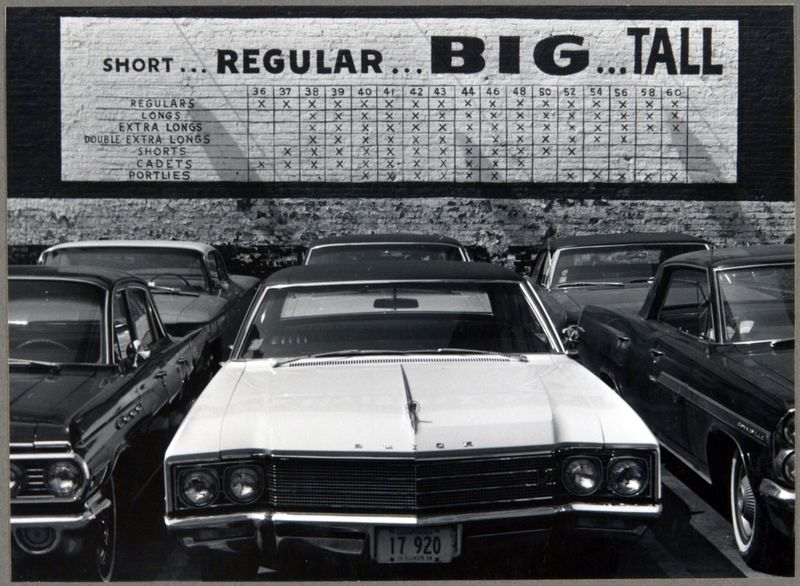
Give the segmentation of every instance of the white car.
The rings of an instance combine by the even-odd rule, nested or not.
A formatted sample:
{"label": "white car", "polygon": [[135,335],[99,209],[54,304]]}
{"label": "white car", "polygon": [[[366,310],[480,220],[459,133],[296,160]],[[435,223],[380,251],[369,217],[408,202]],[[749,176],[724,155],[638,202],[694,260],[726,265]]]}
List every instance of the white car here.
{"label": "white car", "polygon": [[639,534],[661,513],[659,455],[656,438],[624,401],[581,365],[569,357],[530,285],[518,274],[486,263],[392,262],[298,267],[278,271],[262,284],[236,340],[232,356],[200,396],[165,453],[166,526],[188,548],[200,552],[205,577],[230,578],[272,562],[278,549],[300,542],[382,563],[448,563],[467,549],[512,533],[524,539],[553,529],[599,531],[602,535]]}

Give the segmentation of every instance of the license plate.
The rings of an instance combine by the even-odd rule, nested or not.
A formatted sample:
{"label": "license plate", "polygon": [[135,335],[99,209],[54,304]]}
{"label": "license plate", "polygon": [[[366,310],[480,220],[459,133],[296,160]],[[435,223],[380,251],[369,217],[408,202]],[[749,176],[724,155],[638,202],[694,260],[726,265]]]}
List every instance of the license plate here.
{"label": "license plate", "polygon": [[380,563],[448,563],[453,559],[456,546],[456,527],[445,527],[425,528],[415,527],[413,528],[378,528],[376,539],[376,560]]}

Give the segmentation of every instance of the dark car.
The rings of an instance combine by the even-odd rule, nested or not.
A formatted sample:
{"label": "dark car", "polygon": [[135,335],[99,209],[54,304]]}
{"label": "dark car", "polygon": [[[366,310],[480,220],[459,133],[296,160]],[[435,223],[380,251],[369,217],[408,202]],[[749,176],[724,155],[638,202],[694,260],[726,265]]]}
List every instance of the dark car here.
{"label": "dark car", "polygon": [[635,313],[641,306],[657,268],[665,260],[678,254],[710,248],[708,243],[700,238],[684,234],[664,232],[660,233],[632,233],[569,237],[548,239],[536,257],[531,274],[531,280],[558,329],[576,323],[584,306],[591,304]]}
{"label": "dark car", "polygon": [[8,331],[10,380],[10,468],[11,526],[16,561],[24,562],[24,557],[63,553],[78,557],[65,567],[77,567],[82,579],[110,579],[114,569],[117,528],[121,512],[147,480],[157,475],[167,442],[198,393],[196,380],[205,334],[201,329],[181,339],[167,335],[145,282],[131,275],[103,269],[14,266],[9,267]]}
{"label": "dark car", "polygon": [[309,246],[304,259],[303,265],[330,264],[358,262],[371,262],[387,260],[398,260],[471,261],[468,249],[457,240],[445,236],[407,233],[393,233],[391,234],[359,234],[326,238],[312,242]]}
{"label": "dark car", "polygon": [[204,243],[180,241],[136,240],[106,240],[65,243],[49,248],[42,253],[39,263],[49,266],[62,266],[89,265],[106,267],[137,275],[148,283],[168,332],[179,337],[200,326],[207,331],[208,345],[205,352],[206,365],[214,365],[227,355],[227,347],[233,342],[240,323],[260,280],[253,277],[229,274],[221,254],[213,247]]}
{"label": "dark car", "polygon": [[767,246],[706,251],[676,256],[663,264],[638,316],[587,305],[578,324],[584,330],[578,342],[580,360],[624,397],[644,419],[666,448],[730,498],[734,537],[742,557],[753,567],[768,570],[777,568],[784,554],[791,551],[795,497],[794,406],[794,262],[792,246]]}

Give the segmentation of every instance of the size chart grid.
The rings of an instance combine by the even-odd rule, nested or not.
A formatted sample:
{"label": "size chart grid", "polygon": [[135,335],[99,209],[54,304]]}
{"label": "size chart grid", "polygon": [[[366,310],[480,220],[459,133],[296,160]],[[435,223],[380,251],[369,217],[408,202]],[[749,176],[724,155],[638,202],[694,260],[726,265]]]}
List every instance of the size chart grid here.
{"label": "size chart grid", "polygon": [[705,173],[708,157],[703,147],[692,138],[692,123],[699,118],[688,87],[619,85],[544,86],[540,85],[427,85],[303,85],[193,86],[191,96],[175,98],[175,86],[112,86],[96,99],[94,115],[103,132],[94,133],[102,169],[112,180],[149,179],[217,180],[251,182],[515,182],[692,183],[694,171]]}

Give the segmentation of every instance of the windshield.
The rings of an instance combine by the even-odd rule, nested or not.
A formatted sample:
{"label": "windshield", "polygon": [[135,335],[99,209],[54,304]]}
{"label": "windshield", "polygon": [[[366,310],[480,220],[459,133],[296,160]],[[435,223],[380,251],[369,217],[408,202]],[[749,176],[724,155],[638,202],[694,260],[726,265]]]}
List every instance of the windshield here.
{"label": "windshield", "polygon": [[257,310],[242,347],[241,358],[289,357],[340,351],[434,351],[447,348],[508,353],[527,353],[550,352],[550,346],[542,326],[531,309],[519,283],[434,283],[399,282],[390,284],[320,285],[269,289]]}
{"label": "windshield", "polygon": [[705,249],[705,245],[701,243],[691,244],[643,244],[561,249],[558,253],[557,260],[552,275],[551,287],[563,287],[573,283],[615,283],[646,282],[653,277],[659,265],[666,260],[678,254]]}
{"label": "windshield", "polygon": [[722,305],[724,339],[728,342],[750,342],[794,339],[794,267],[790,265],[774,265],[760,267],[726,270],[718,272],[718,280]]}
{"label": "windshield", "polygon": [[115,247],[100,247],[72,248],[54,250],[46,254],[43,260],[46,266],[63,266],[84,265],[105,267],[122,271],[142,277],[154,289],[154,293],[171,289],[188,292],[200,292],[209,290],[200,252],[168,248],[140,247]]}
{"label": "windshield", "polygon": [[13,359],[18,359],[62,363],[99,363],[102,358],[102,321],[105,293],[104,289],[90,284],[55,280],[36,280],[10,279],[8,317],[9,337],[9,356]]}
{"label": "windshield", "polygon": [[443,261],[464,261],[458,247],[446,244],[424,243],[384,243],[382,244],[368,244],[325,246],[311,249],[305,264],[314,264],[351,263],[392,260]]}

